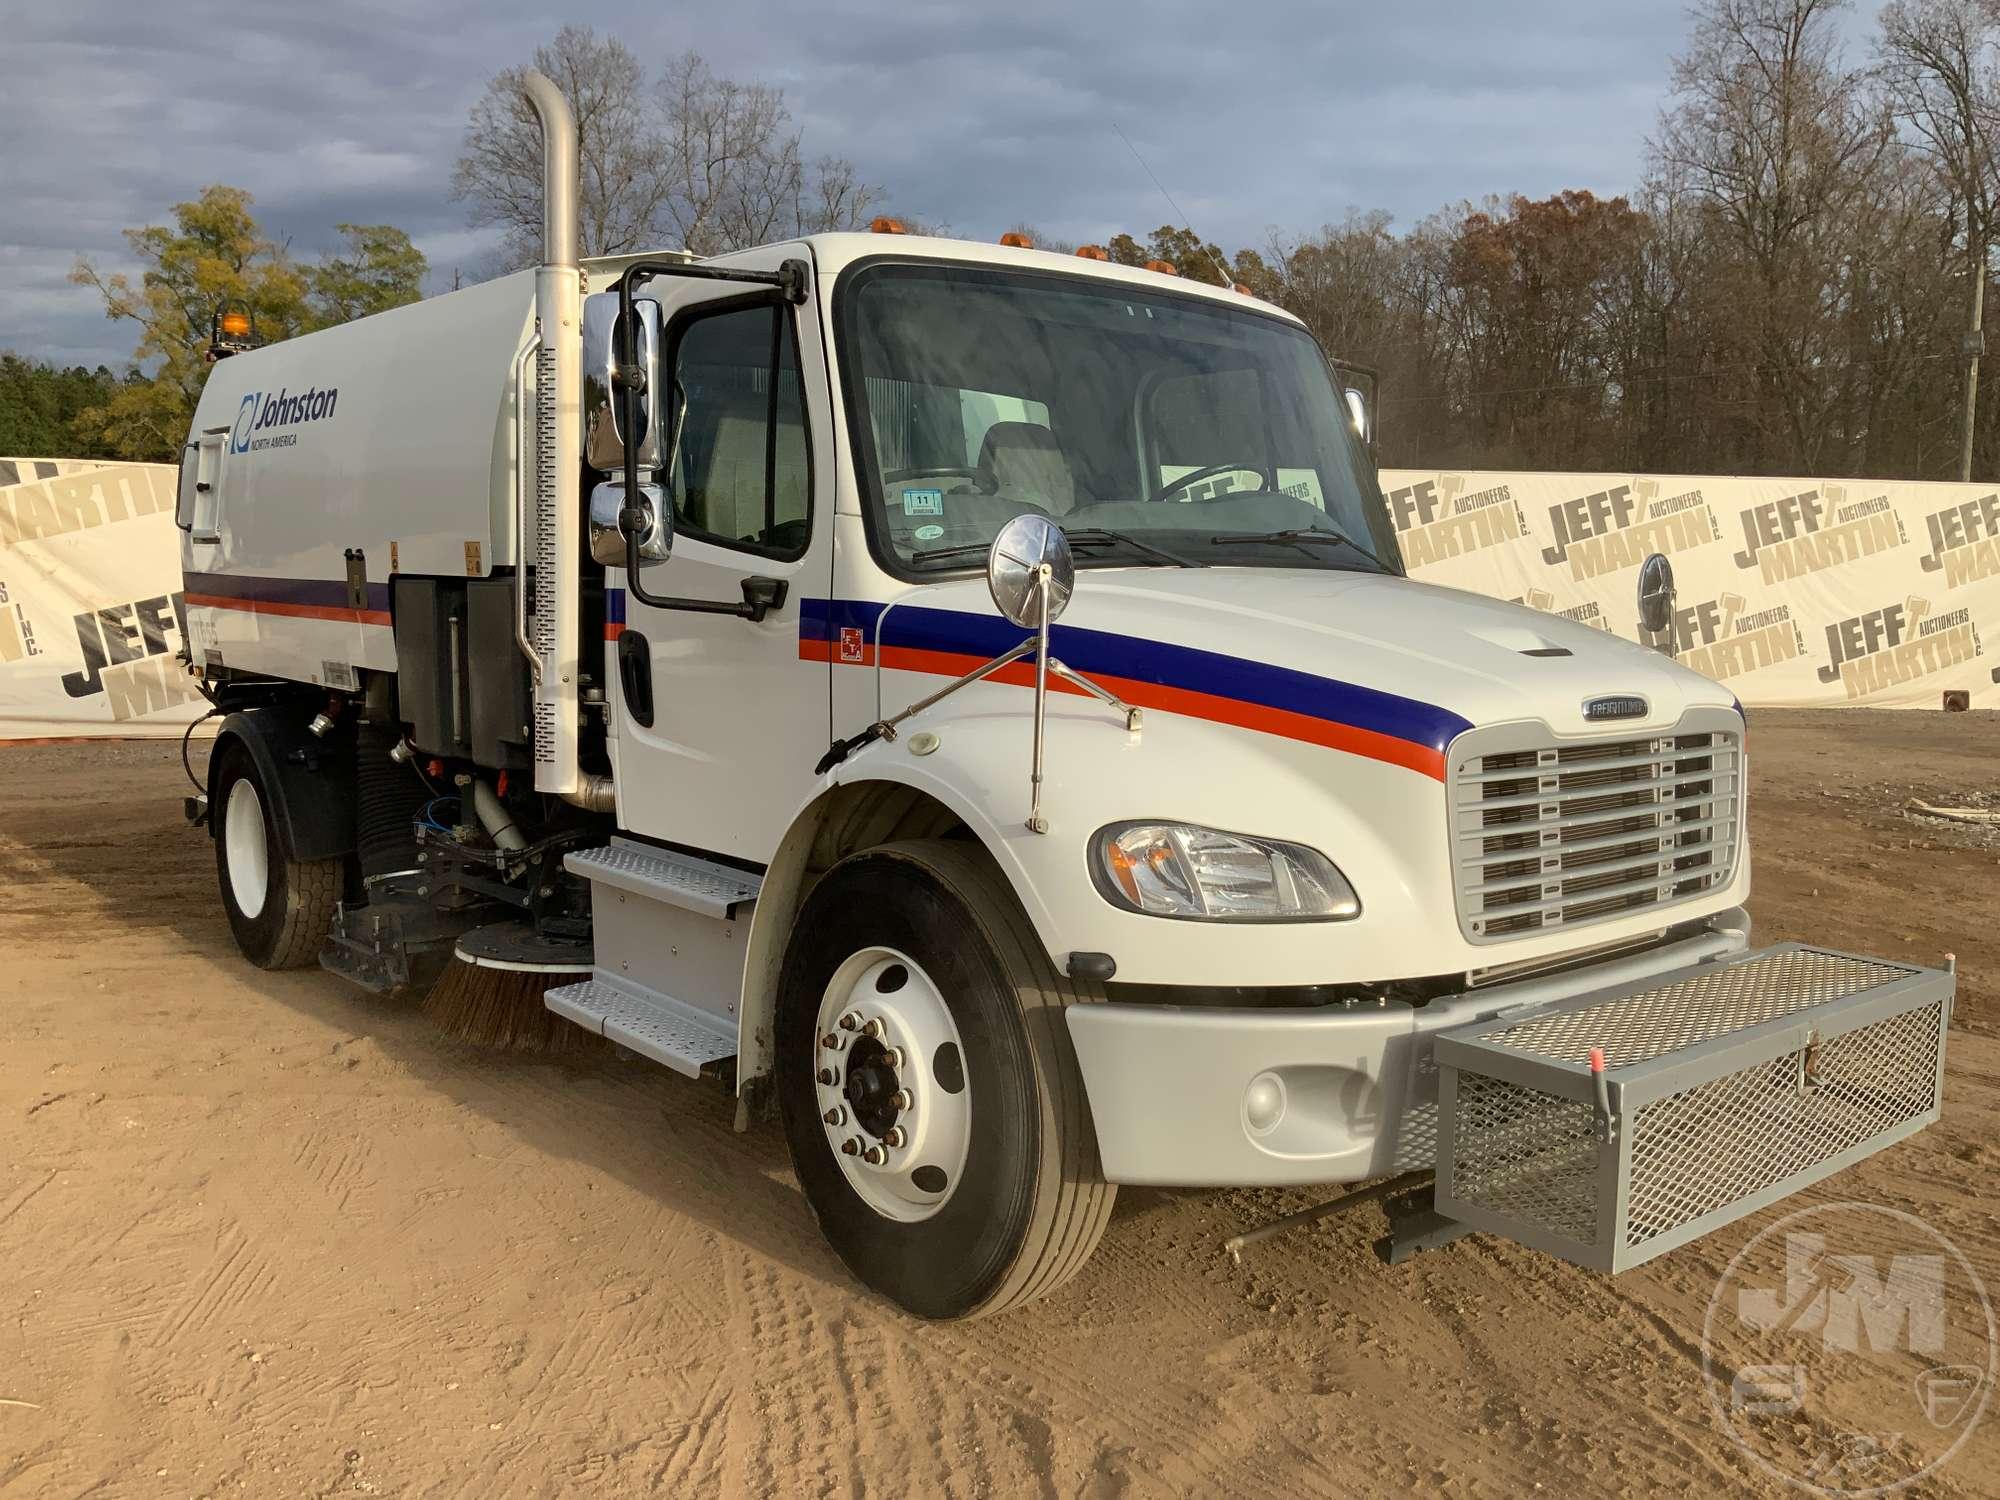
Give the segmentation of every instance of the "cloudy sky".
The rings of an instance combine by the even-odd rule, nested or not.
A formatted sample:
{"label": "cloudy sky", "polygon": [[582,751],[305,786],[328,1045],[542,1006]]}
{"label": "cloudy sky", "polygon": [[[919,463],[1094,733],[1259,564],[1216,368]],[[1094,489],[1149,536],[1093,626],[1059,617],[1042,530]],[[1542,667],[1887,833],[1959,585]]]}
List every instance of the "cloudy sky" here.
{"label": "cloudy sky", "polygon": [[692,45],[724,74],[782,85],[812,153],[844,154],[902,210],[983,237],[1025,220],[1078,242],[1163,223],[1171,213],[1112,126],[1122,128],[1200,231],[1230,247],[1342,217],[1349,208],[1385,208],[1404,226],[1448,202],[1494,192],[1621,191],[1633,183],[1688,23],[1680,0],[1441,0],[1363,5],[1344,0],[1166,0],[1140,5],[1012,0],[1005,6],[925,0],[589,0],[558,8],[516,0],[325,0],[297,5],[211,0],[0,0],[10,66],[0,98],[0,347],[64,362],[122,362],[135,339],[65,277],[79,253],[115,270],[125,262],[121,228],[167,219],[171,206],[213,182],[249,188],[266,230],[307,257],[330,245],[336,221],[391,222],[412,232],[439,282],[486,263],[491,240],[470,230],[448,184],[468,109],[494,71],[523,61],[567,19],[618,35],[650,64]]}

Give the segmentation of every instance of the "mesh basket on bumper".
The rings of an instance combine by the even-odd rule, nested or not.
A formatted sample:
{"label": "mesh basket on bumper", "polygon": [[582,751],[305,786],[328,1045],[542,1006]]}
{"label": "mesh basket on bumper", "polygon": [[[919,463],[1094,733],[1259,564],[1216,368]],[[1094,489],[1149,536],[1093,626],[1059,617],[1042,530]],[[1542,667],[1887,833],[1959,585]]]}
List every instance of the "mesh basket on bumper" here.
{"label": "mesh basket on bumper", "polygon": [[[1664,976],[1636,992],[1587,995],[1521,1019],[1504,1018],[1438,1034],[1442,1131],[1435,1198],[1440,1212],[1597,1269],[1620,1271],[1763,1206],[1919,1129],[1938,1116],[1945,1034],[1955,984],[1950,973],[1790,944]],[[1588,1056],[1603,1051],[1608,1118],[1602,1118]]]}

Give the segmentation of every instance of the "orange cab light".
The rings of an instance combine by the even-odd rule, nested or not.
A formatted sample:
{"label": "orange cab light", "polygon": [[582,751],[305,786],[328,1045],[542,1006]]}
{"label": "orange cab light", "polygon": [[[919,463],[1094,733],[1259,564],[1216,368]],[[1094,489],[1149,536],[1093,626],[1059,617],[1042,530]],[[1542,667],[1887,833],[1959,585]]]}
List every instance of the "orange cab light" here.
{"label": "orange cab light", "polygon": [[908,234],[908,229],[901,220],[887,216],[878,216],[871,221],[870,228],[871,232],[879,234]]}
{"label": "orange cab light", "polygon": [[999,244],[1004,247],[1030,249],[1034,248],[1034,243],[1031,237],[1021,232],[1011,231],[1001,234]]}
{"label": "orange cab light", "polygon": [[1253,289],[1248,285],[1238,282],[1233,285],[1233,290],[1238,293],[1247,296],[1255,296]]}
{"label": "orange cab light", "polygon": [[250,331],[250,320],[247,313],[240,311],[229,311],[222,314],[220,321],[220,330],[225,336],[236,337],[247,336]]}
{"label": "orange cab light", "polygon": [[1166,275],[1178,275],[1177,268],[1172,262],[1158,259],[1153,259],[1144,262],[1144,269]]}
{"label": "orange cab light", "polygon": [[1077,248],[1075,252],[1076,256],[1099,261],[1107,261],[1109,257],[1104,247],[1092,244],[1086,244]]}

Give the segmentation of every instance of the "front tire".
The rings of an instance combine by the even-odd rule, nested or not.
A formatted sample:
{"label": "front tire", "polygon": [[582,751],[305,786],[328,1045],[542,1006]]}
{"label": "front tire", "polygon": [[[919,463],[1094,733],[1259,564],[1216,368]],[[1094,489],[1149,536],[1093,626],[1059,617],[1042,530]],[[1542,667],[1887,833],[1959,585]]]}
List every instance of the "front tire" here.
{"label": "front tire", "polygon": [[1102,991],[1059,975],[1004,879],[976,844],[913,840],[844,859],[819,882],[803,905],[782,976],[775,1020],[776,1086],[791,1154],[806,1196],[830,1244],[859,1279],[915,1315],[936,1319],[982,1316],[1017,1306],[1053,1291],[1081,1269],[1104,1230],[1116,1191],[1102,1179],[1088,1104],[1063,1015],[1068,1004],[1102,999]]}
{"label": "front tire", "polygon": [[218,880],[231,931],[241,952],[257,966],[275,970],[301,967],[315,962],[327,935],[342,888],[342,861],[337,858],[301,862],[287,857],[279,832],[276,795],[259,774],[253,757],[238,743],[222,749],[212,813]]}

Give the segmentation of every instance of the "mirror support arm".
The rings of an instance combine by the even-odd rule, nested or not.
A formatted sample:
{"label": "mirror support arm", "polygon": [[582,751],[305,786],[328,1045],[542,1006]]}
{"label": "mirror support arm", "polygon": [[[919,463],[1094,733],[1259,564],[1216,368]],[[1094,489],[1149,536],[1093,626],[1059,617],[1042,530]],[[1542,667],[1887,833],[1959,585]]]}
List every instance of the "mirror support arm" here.
{"label": "mirror support arm", "polygon": [[[638,262],[628,267],[618,278],[619,315],[616,331],[617,365],[614,382],[623,432],[638,433],[639,402],[646,384],[643,367],[638,363],[635,335],[634,293],[638,285],[657,276],[768,286],[775,300],[796,309],[808,296],[808,269],[804,260],[787,259],[775,273],[664,262]],[[784,603],[789,588],[785,580],[761,576],[743,578],[741,602],[695,599],[653,594],[644,585],[641,540],[648,526],[649,514],[641,502],[637,441],[623,443],[623,478],[626,502],[619,514],[619,527],[626,541],[627,590],[642,603],[663,610],[730,615],[758,622]],[[671,514],[657,519],[671,529]]]}

